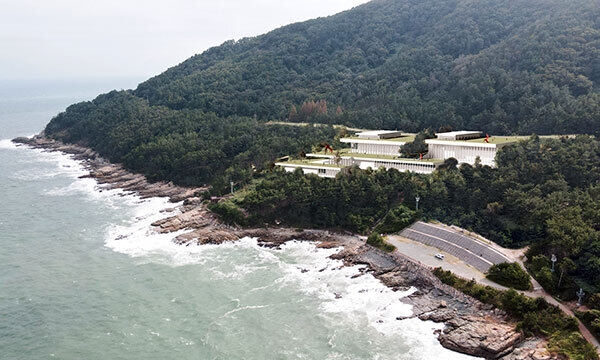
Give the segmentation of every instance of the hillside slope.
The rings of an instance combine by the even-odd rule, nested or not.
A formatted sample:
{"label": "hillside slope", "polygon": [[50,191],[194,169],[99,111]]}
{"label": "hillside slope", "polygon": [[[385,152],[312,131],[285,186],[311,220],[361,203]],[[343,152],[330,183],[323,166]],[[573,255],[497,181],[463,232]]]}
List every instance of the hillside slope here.
{"label": "hillside slope", "polygon": [[308,121],[371,128],[401,129],[407,131],[443,127],[479,129],[494,134],[600,133],[600,8],[596,0],[481,0],[376,0],[334,16],[289,25],[261,36],[228,42],[193,57],[138,86],[136,90],[102,95],[93,101],[73,105],[53,119],[46,128],[46,135],[68,142],[75,142],[90,146],[104,155],[154,179],[164,179],[192,185],[214,181],[245,181],[251,176],[250,163],[261,169],[276,156],[310,150],[310,145],[333,138],[334,132],[329,128],[291,129],[264,125],[267,120]]}
{"label": "hillside slope", "polygon": [[332,118],[338,105],[347,115],[331,120],[362,127],[397,128],[411,130],[448,125],[458,128],[482,128],[495,133],[553,133],[591,132],[598,121],[598,93],[600,85],[600,6],[593,0],[570,2],[562,0],[477,1],[443,0],[437,1],[377,0],[338,15],[288,26],[259,37],[226,43],[194,57],[139,86],[134,95],[148,99],[152,105],[164,105],[174,109],[195,108],[214,112],[221,116],[236,115],[257,116],[261,119],[286,118],[294,105],[299,109],[304,101],[326,99]]}

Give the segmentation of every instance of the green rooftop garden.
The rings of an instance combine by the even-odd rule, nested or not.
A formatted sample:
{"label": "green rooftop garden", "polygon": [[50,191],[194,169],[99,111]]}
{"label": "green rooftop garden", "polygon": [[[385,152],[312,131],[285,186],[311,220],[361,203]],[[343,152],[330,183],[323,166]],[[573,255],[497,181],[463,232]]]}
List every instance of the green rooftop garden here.
{"label": "green rooftop garden", "polygon": [[[345,158],[352,157],[359,159],[389,160],[400,160],[406,162],[428,162],[430,163],[443,162],[443,159],[424,159],[422,160],[414,158],[404,158],[399,156],[383,155],[370,154],[354,153],[350,152],[350,149],[340,149],[335,152],[339,152],[340,156]],[[314,154],[308,154],[308,156],[314,155],[314,156],[331,158],[336,155],[331,153],[323,154],[316,153]]]}
{"label": "green rooftop garden", "polygon": [[320,161],[322,160],[308,159],[295,159],[291,160],[280,162],[283,163],[294,165],[313,166],[315,166],[333,168],[342,168],[342,166],[334,165],[336,164],[324,164]]}
{"label": "green rooftop garden", "polygon": [[[528,139],[530,137],[528,136],[491,136],[487,139],[490,144],[505,144],[519,141]],[[481,138],[466,140],[456,140],[459,141],[464,141],[472,143],[485,143],[485,137]]]}
{"label": "green rooftop garden", "polygon": [[407,135],[399,137],[386,139],[370,139],[360,138],[356,136],[351,136],[340,139],[340,140],[344,139],[359,140],[379,141],[383,141],[404,142],[410,142],[414,141],[416,135]]}

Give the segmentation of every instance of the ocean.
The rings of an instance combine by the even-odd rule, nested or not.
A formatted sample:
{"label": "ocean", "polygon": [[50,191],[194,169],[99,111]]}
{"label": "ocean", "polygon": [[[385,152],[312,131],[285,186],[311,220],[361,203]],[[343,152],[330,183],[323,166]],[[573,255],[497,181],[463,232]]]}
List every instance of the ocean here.
{"label": "ocean", "polygon": [[13,145],[11,138],[39,133],[51,118],[74,102],[91,99],[99,92],[136,86],[135,79],[97,81],[0,81],[0,359],[435,359],[472,359],[467,356],[443,349],[432,332],[442,325],[415,319],[398,321],[395,317],[410,315],[412,308],[399,300],[413,291],[393,292],[370,275],[355,277],[361,267],[343,267],[340,261],[328,259],[337,249],[317,249],[311,242],[289,242],[280,249],[262,248],[251,238],[223,245],[179,246],[172,243],[173,234],[160,235],[152,232],[149,224],[164,215],[159,210],[175,206],[160,198],[143,200],[120,191],[102,189],[91,179],[80,179],[85,171],[79,163],[64,155]]}

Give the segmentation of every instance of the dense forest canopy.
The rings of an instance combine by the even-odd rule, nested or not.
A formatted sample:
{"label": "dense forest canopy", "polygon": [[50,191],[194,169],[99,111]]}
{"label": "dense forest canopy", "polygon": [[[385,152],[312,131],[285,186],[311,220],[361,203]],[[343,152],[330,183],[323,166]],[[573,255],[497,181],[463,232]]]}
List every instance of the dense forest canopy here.
{"label": "dense forest canopy", "polygon": [[[283,220],[286,225],[350,229],[359,232],[393,232],[421,216],[470,228],[505,246],[531,245],[528,267],[547,290],[572,298],[577,284],[597,293],[600,289],[600,127],[600,7],[597,0],[376,0],[337,15],[290,25],[257,37],[228,42],[195,56],[128,91],[115,91],[75,105],[53,118],[44,131],[48,137],[89,146],[111,160],[156,180],[167,180],[186,185],[212,184],[213,193],[225,193],[231,180],[239,185],[251,184],[245,195],[212,205],[212,209],[232,222],[254,224]],[[534,135],[530,140],[502,149],[497,158],[498,168],[447,163],[431,175],[352,168],[334,180],[270,169],[276,157],[308,153],[313,145],[326,142],[339,148],[338,133],[333,124],[373,129],[395,129],[418,132],[427,129],[479,130],[492,134],[593,134],[544,140]],[[309,122],[310,126],[287,126],[271,120]],[[551,272],[550,254],[559,257],[556,272]],[[406,146],[403,151],[410,156],[423,150]],[[414,196],[421,196],[421,208],[415,209]]]}
{"label": "dense forest canopy", "polygon": [[[431,175],[401,172],[394,169],[362,170],[353,167],[339,174],[335,180],[304,174],[299,170],[294,173],[276,172],[268,174],[249,191],[213,208],[225,218],[235,222],[248,222],[255,225],[284,221],[288,226],[337,228],[346,229],[367,234],[372,231],[390,233],[399,231],[420,216],[472,230],[506,247],[520,247],[532,245],[528,253],[530,269],[547,290],[572,299],[580,285],[588,291],[600,292],[600,163],[600,141],[589,136],[581,135],[576,137],[546,138],[533,137],[502,149],[497,158],[498,168],[449,162]],[[557,255],[557,272],[551,272],[551,254]],[[418,195],[420,199],[418,211],[415,200]],[[243,212],[235,207],[244,209],[249,216],[242,216]]]}
{"label": "dense forest canopy", "polygon": [[600,133],[600,7],[595,0],[376,0],[336,15],[286,26],[261,36],[228,42],[193,57],[138,86],[136,90],[106,93],[93,101],[74,105],[54,118],[46,128],[46,135],[65,141],[88,145],[107,157],[155,180],[164,179],[188,185],[247,181],[276,157],[310,150],[310,144],[334,138],[334,131],[328,127],[286,128],[265,124],[269,119],[415,131],[430,128],[474,129],[496,134]]}
{"label": "dense forest canopy", "polygon": [[[229,42],[194,57],[139,85],[135,95],[149,100],[151,105],[163,105],[174,109],[193,108],[216,113],[220,116],[238,115],[255,116],[263,120],[288,118],[293,107],[299,108],[306,101],[326,100],[329,105],[328,121],[366,128],[384,128],[411,131],[448,125],[458,128],[472,128],[498,134],[597,133],[599,121],[600,59],[600,8],[595,0],[566,1],[562,0],[472,1],[448,0],[378,0],[331,17],[290,25],[258,37]],[[312,114],[300,114],[292,117],[304,120]],[[333,112],[340,106],[342,114]]]}

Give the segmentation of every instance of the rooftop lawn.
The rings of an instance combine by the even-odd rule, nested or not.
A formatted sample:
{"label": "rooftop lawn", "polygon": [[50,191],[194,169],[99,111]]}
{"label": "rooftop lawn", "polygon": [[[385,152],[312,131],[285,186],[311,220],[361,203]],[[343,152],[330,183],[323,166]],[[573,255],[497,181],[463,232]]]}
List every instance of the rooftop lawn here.
{"label": "rooftop lawn", "polygon": [[344,139],[358,140],[379,141],[383,141],[404,142],[413,142],[415,138],[416,135],[406,135],[400,137],[385,139],[372,139],[360,138],[356,136],[351,136],[343,138]]}
{"label": "rooftop lawn", "polygon": [[298,159],[294,159],[296,160],[292,160],[281,162],[279,163],[281,164],[302,165],[325,167],[334,168],[342,168],[342,166],[340,166],[333,164],[324,164],[320,162],[323,160],[319,160],[315,161],[314,159],[308,159],[304,160]]}
{"label": "rooftop lawn", "polygon": [[[429,162],[433,163],[438,162],[442,162],[442,159],[424,159],[422,160],[414,158],[404,158],[399,156],[385,155],[366,154],[358,153],[354,153],[350,152],[350,149],[339,149],[340,157],[347,158],[351,157],[364,159],[383,160],[400,160],[410,162]],[[335,155],[330,153],[324,155],[316,153],[317,154],[307,154],[307,156],[325,157],[330,158]]]}
{"label": "rooftop lawn", "polygon": [[[503,144],[515,142],[528,139],[530,137],[528,136],[490,136],[488,140],[489,144]],[[474,143],[485,143],[485,137],[481,138],[466,140],[456,140],[459,141],[464,141]]]}

